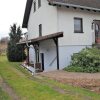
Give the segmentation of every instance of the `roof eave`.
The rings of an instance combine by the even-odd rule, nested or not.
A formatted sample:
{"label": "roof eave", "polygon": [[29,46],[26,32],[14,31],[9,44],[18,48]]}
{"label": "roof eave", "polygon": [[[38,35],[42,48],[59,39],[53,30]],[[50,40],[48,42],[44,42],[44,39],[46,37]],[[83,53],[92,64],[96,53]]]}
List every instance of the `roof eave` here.
{"label": "roof eave", "polygon": [[26,24],[22,24],[22,28],[27,28],[27,25]]}
{"label": "roof eave", "polygon": [[26,5],[24,16],[22,26],[22,28],[27,28],[28,24],[28,22],[31,10],[33,0],[27,0]]}
{"label": "roof eave", "polygon": [[79,8],[87,9],[91,10],[100,11],[100,9],[91,7],[84,6],[72,4],[67,3],[55,2],[56,1],[51,2],[48,0],[51,5],[57,5],[66,6]]}

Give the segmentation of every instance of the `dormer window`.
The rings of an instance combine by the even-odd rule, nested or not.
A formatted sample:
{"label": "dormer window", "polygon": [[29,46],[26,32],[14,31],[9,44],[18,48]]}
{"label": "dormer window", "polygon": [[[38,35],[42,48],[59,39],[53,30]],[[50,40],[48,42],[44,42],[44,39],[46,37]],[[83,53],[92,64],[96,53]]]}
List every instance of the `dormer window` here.
{"label": "dormer window", "polygon": [[42,7],[41,6],[41,0],[38,0],[38,8]]}
{"label": "dormer window", "polygon": [[36,1],[33,2],[33,5],[34,9],[33,7],[35,13],[36,9]]}

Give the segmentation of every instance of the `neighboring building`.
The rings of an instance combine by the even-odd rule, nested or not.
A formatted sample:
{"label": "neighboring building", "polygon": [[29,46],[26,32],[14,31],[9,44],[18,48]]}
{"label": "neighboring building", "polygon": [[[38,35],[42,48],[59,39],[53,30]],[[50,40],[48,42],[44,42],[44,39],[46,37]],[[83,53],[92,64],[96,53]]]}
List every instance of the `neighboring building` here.
{"label": "neighboring building", "polygon": [[[30,40],[29,44],[34,46],[34,49],[36,54],[32,54],[32,47],[29,51],[29,56],[30,54],[32,59],[32,55],[33,55],[33,59],[36,58],[36,60],[37,64],[38,62],[42,64],[42,69],[46,71],[49,71],[58,69],[62,69],[70,64],[71,59],[71,55],[73,55],[73,53],[77,53],[81,50],[86,47],[92,47],[93,44],[99,44],[100,42],[100,1],[98,0],[27,0],[26,8],[24,18],[22,27],[28,29],[28,40]],[[19,44],[25,44],[25,42],[23,42]]]}

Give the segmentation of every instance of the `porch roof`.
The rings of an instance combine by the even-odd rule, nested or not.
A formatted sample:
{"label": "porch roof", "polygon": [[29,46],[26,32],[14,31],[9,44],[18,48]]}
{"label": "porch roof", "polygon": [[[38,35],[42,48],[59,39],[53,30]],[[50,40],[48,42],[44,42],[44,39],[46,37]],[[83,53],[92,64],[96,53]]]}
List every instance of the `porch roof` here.
{"label": "porch roof", "polygon": [[[40,37],[28,40],[28,44],[32,44],[42,41],[46,40],[51,39],[62,37],[63,37],[63,32],[56,32],[58,33],[48,34],[50,35],[40,36]],[[26,43],[26,41],[22,41],[16,44],[22,45],[25,45]]]}

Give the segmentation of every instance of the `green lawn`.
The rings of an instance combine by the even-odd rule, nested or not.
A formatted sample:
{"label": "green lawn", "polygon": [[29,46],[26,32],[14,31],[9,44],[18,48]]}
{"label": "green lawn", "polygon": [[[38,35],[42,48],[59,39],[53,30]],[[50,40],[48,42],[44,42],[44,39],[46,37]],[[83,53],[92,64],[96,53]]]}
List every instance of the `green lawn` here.
{"label": "green lawn", "polygon": [[[45,78],[46,77],[39,78],[31,76],[27,71],[19,66],[19,63],[11,63],[7,61],[6,57],[0,57],[0,75],[9,86],[13,89],[16,94],[20,99],[21,100],[100,100],[100,94],[98,94],[91,92],[88,90],[80,88],[74,87],[67,85],[65,85],[56,81]],[[1,100],[9,100],[8,95],[3,92],[1,88],[0,89],[0,95],[1,97],[0,99]],[[4,98],[5,99],[1,99],[2,98]]]}
{"label": "green lawn", "polygon": [[5,94],[4,90],[3,92],[0,86],[0,100],[10,100],[10,98],[6,92]]}

